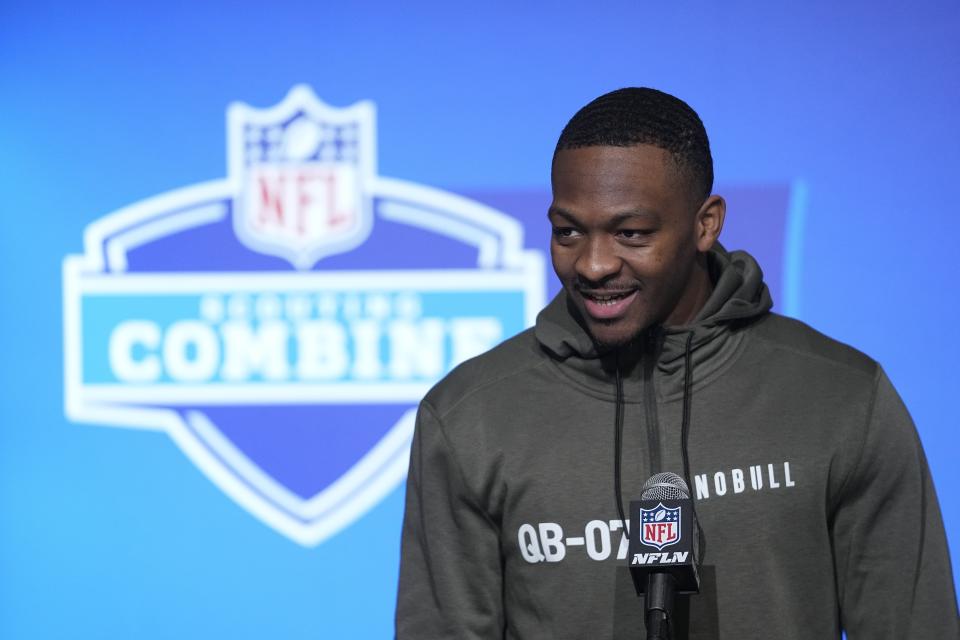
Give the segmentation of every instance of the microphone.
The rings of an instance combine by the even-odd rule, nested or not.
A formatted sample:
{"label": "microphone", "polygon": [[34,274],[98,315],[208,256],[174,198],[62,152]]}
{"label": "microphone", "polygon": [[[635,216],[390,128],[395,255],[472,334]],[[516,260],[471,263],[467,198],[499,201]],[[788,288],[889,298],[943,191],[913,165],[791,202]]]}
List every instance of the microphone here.
{"label": "microphone", "polygon": [[699,593],[699,531],[688,486],[682,477],[672,472],[663,472],[651,476],[643,486],[641,499],[630,502],[629,552],[631,573],[637,593],[645,596],[645,615],[648,640],[669,640],[671,636],[671,623],[674,595]]}

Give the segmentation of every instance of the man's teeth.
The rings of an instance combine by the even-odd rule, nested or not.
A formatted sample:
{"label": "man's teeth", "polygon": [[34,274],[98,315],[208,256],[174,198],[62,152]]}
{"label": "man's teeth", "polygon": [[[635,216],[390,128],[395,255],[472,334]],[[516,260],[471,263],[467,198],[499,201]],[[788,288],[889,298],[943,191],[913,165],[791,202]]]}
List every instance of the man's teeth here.
{"label": "man's teeth", "polygon": [[620,294],[604,295],[586,294],[590,299],[602,305],[612,305],[617,301],[626,297],[630,293],[622,293]]}

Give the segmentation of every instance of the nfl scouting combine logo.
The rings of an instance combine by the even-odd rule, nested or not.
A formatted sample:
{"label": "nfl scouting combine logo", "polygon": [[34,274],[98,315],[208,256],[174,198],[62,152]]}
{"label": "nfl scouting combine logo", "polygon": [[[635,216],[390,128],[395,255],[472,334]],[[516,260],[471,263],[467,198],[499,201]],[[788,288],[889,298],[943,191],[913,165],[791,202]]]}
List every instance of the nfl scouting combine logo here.
{"label": "nfl scouting combine logo", "polygon": [[428,187],[377,175],[374,106],[367,101],[339,110],[323,104],[307,86],[298,86],[278,105],[263,110],[236,103],[228,110],[228,178],[181,188],[137,203],[92,222],[85,231],[83,255],[67,257],[64,264],[65,411],[73,421],[164,431],[213,482],[250,513],[302,545],[315,545],[355,521],[398,485],[405,476],[416,405],[428,388],[454,366],[531,325],[545,300],[544,256],[524,248],[520,223],[482,204]]}

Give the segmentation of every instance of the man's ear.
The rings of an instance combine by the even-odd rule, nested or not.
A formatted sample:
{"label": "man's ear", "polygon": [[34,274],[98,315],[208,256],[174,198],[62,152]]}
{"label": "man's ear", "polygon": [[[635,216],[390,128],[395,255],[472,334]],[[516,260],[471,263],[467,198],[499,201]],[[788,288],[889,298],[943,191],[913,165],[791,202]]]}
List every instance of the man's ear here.
{"label": "man's ear", "polygon": [[696,242],[698,251],[704,253],[710,249],[718,239],[724,223],[726,207],[725,201],[720,195],[711,195],[705,200],[696,214],[695,225]]}

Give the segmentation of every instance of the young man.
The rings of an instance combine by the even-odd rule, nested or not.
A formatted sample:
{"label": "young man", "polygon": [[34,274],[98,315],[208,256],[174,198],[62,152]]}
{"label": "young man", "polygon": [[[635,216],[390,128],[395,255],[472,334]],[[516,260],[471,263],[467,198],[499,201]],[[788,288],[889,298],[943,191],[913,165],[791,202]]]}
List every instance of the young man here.
{"label": "young man", "polygon": [[644,638],[643,607],[630,581],[617,483],[625,501],[638,498],[645,479],[659,471],[676,471],[693,484],[704,542],[701,593],[677,604],[675,638],[839,638],[843,628],[850,638],[957,638],[956,602],[942,523],[923,453],[907,412],[878,363],[800,323],[769,312],[772,303],[758,264],[745,252],[726,252],[717,242],[726,212],[723,198],[712,194],[712,161],[704,126],[688,104],[652,89],[623,89],[600,97],[576,114],[561,134],[553,161],[552,260],[564,289],[538,317],[536,326],[459,367],[428,393],[420,407],[408,481],[397,617],[398,638]]}

